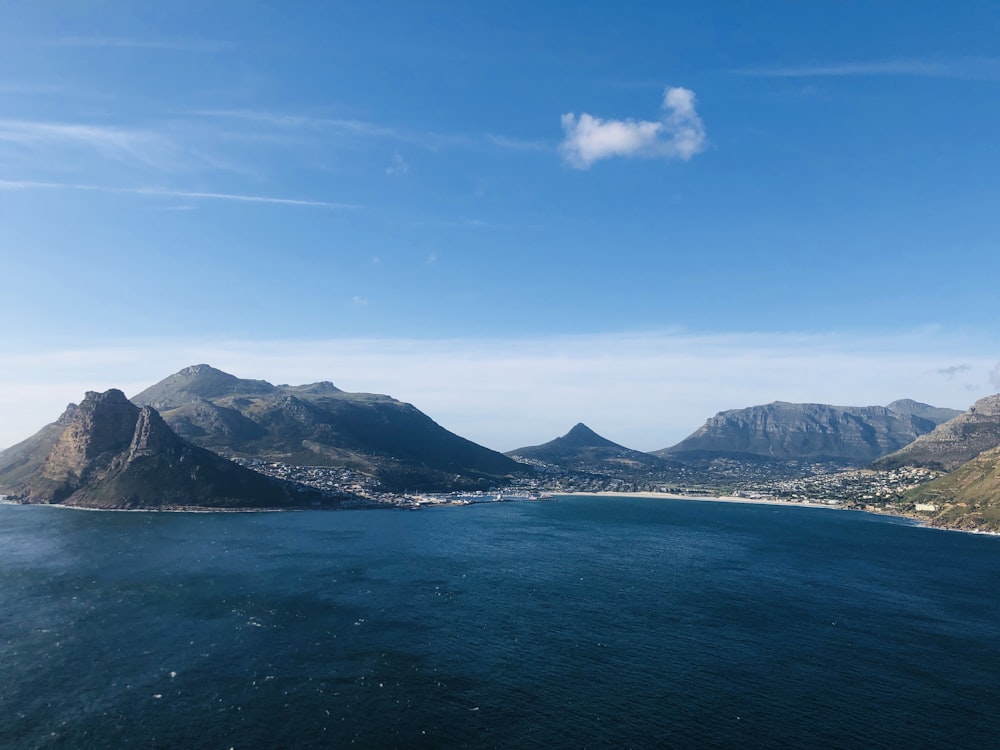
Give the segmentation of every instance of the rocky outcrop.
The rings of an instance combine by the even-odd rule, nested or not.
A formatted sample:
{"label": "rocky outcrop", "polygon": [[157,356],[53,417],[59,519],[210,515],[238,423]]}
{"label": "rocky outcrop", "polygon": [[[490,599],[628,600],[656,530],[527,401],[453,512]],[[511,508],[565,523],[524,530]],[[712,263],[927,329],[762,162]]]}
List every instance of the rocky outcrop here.
{"label": "rocky outcrop", "polygon": [[780,402],[721,412],[679,444],[653,453],[660,457],[682,459],[717,457],[751,459],[837,461],[861,465],[900,448],[933,429],[939,420],[955,413],[911,401],[902,401],[886,406],[844,407],[821,404],[804,404]]}
{"label": "rocky outcrop", "polygon": [[984,451],[1000,446],[1000,393],[982,398],[966,411],[945,422],[901,449],[876,461],[874,466],[883,470],[907,466],[921,467],[947,471],[958,468]]}
{"label": "rocky outcrop", "polygon": [[320,502],[319,495],[264,477],[179,438],[152,407],[137,408],[117,389],[102,393],[88,392],[79,406],[71,405],[59,420],[22,444],[0,454],[0,492],[25,503],[52,503],[101,508],[245,507],[287,507]]}
{"label": "rocky outcrop", "polygon": [[910,491],[905,499],[913,504],[914,511],[922,511],[929,516],[932,525],[960,529],[1000,532],[1000,446],[985,451],[953,471],[931,482]]}

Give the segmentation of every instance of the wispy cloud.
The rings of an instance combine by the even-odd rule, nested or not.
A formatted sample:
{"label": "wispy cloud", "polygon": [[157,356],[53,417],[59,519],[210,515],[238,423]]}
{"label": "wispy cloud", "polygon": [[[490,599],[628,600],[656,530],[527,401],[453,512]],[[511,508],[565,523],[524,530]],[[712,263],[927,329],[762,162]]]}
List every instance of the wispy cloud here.
{"label": "wispy cloud", "polygon": [[187,114],[205,117],[240,120],[276,128],[301,130],[306,129],[317,132],[330,131],[366,138],[378,138],[399,141],[431,150],[435,150],[443,146],[459,144],[467,142],[466,136],[444,134],[431,131],[416,131],[365,120],[348,118],[315,117],[290,113],[280,113],[252,110],[208,109],[193,111]]}
{"label": "wispy cloud", "polygon": [[567,164],[579,169],[588,169],[595,161],[615,157],[634,157],[687,160],[706,148],[707,138],[703,124],[695,109],[695,95],[691,90],[679,87],[665,89],[662,105],[663,115],[659,121],[603,120],[586,113],[577,116],[572,113],[564,114],[561,119],[565,137],[559,148]]}
{"label": "wispy cloud", "polygon": [[60,146],[81,147],[95,151],[107,157],[118,160],[138,161],[150,165],[161,165],[172,160],[173,145],[168,139],[157,133],[141,130],[97,125],[4,119],[0,123],[0,141],[25,146],[47,147]]}
{"label": "wispy cloud", "polygon": [[224,41],[200,39],[159,39],[155,40],[119,37],[89,36],[64,36],[43,40],[45,45],[59,47],[154,50],[190,52],[202,52],[211,53],[233,48],[233,43]]}
{"label": "wispy cloud", "polygon": [[553,150],[552,145],[539,140],[529,140],[513,138],[506,136],[491,133],[487,133],[484,137],[486,141],[500,148],[516,151],[535,152],[549,152]]}
{"label": "wispy cloud", "polygon": [[87,184],[51,182],[0,180],[0,190],[75,190],[118,194],[225,201],[328,208],[343,210],[358,210],[364,207],[358,204],[344,203],[317,200],[256,195],[177,190],[153,187],[143,187],[127,188]]}
{"label": "wispy cloud", "polygon": [[370,138],[392,140],[433,151],[445,148],[460,148],[484,144],[508,150],[528,152],[543,152],[552,150],[552,146],[541,141],[520,139],[492,133],[475,134],[422,131],[361,119],[311,116],[299,114],[237,109],[203,109],[191,111],[184,114],[204,117],[237,120],[280,129],[310,130],[315,132],[332,131],[363,138]]}
{"label": "wispy cloud", "polygon": [[385,170],[386,175],[391,176],[397,176],[406,174],[409,170],[409,165],[403,157],[399,153],[395,153],[392,158],[389,165]]}
{"label": "wispy cloud", "polygon": [[901,76],[985,80],[1000,80],[1000,58],[986,57],[971,57],[948,60],[937,60],[909,58],[875,61],[849,61],[818,64],[765,66],[733,70],[733,74],[750,76],[789,78],[864,76]]}
{"label": "wispy cloud", "polygon": [[[1000,390],[1000,366],[981,355],[982,337],[964,339],[944,330],[900,332],[896,335],[732,334],[702,335],[680,331],[495,339],[344,339],[283,341],[149,340],[70,351],[0,351],[0,448],[22,439],[59,415],[68,401],[78,401],[85,390],[119,387],[132,394],[187,365],[205,361],[241,377],[296,384],[329,379],[345,390],[385,393],[414,404],[444,426],[489,447],[505,450],[550,440],[581,420],[616,442],[651,451],[676,443],[719,411],[779,400],[850,405],[885,404],[904,396],[936,405],[963,409],[987,392],[986,375],[991,372]],[[965,377],[942,378],[937,372],[958,360],[971,366]]]}
{"label": "wispy cloud", "polygon": [[992,386],[995,390],[1000,391],[1000,363],[997,363],[990,372],[989,379]]}
{"label": "wispy cloud", "polygon": [[937,373],[945,376],[950,379],[964,373],[969,372],[972,368],[966,364],[961,364],[959,365],[953,365],[941,368],[937,370]]}

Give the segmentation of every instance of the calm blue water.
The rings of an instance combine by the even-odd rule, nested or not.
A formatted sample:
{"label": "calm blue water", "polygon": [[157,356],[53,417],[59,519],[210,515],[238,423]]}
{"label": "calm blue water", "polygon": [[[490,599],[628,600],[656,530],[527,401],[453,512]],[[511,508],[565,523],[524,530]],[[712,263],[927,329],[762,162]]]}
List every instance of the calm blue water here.
{"label": "calm blue water", "polygon": [[517,747],[837,748],[998,747],[1000,732],[1000,539],[936,531],[862,514],[810,509],[639,499],[565,498],[555,502],[495,504],[433,510],[230,514],[93,513],[42,507],[0,506],[0,748]]}

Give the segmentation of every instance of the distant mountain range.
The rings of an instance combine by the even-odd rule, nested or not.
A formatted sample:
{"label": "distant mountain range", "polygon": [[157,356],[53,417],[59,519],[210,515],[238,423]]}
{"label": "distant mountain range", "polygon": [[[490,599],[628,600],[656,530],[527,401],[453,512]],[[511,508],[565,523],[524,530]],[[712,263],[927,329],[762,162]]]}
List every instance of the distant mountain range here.
{"label": "distant mountain range", "polygon": [[884,406],[848,407],[780,402],[721,412],[681,443],[653,454],[636,451],[606,439],[581,423],[553,441],[500,454],[449,432],[414,407],[385,395],[343,392],[328,381],[296,386],[242,379],[206,365],[194,365],[172,375],[128,400],[119,390],[91,393],[32,437],[0,453],[0,493],[21,501],[112,508],[336,506],[341,499],[359,500],[336,482],[317,484],[323,491],[268,477],[235,464],[226,457],[249,459],[273,466],[280,477],[298,477],[286,467],[346,468],[378,479],[383,492],[483,489],[537,476],[553,487],[611,489],[711,486],[749,479],[756,484],[812,470],[821,462],[886,469],[921,466],[951,473],[909,492],[905,499],[942,526],[1000,529],[1000,394],[983,398],[964,413],[903,399]]}
{"label": "distant mountain range", "polygon": [[153,406],[179,435],[193,443],[221,454],[305,466],[347,467],[378,477],[386,491],[482,489],[528,473],[532,470],[498,453],[451,433],[411,405],[384,395],[344,392],[328,381],[298,386],[274,385],[262,380],[245,380],[203,364],[182,369],[133,397],[135,404]]}
{"label": "distant mountain range", "polygon": [[717,457],[748,460],[796,460],[837,461],[848,464],[863,465],[899,449],[932,430],[940,423],[959,414],[956,410],[939,408],[909,400],[900,400],[885,406],[845,407],[821,404],[780,402],[720,412],[690,436],[676,445],[654,452],[656,456],[684,461]]}
{"label": "distant mountain range", "polygon": [[101,508],[228,507],[295,507],[320,502],[320,495],[263,476],[180,439],[152,408],[133,405],[120,390],[112,390],[102,393],[88,392],[80,405],[70,405],[58,420],[24,442],[0,453],[0,492],[27,503],[52,503]]}

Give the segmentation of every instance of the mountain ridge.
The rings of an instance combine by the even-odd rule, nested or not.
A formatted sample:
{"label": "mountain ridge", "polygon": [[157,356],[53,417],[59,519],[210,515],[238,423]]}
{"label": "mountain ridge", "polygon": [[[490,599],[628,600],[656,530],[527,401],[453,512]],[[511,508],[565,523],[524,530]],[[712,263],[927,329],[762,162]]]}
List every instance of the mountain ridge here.
{"label": "mountain ridge", "polygon": [[708,419],[703,426],[676,445],[653,452],[655,456],[681,460],[716,456],[725,458],[780,460],[797,459],[832,460],[862,465],[899,448],[933,429],[943,417],[959,413],[902,398],[887,406],[844,407],[825,404],[776,401],[768,404],[723,411]]}
{"label": "mountain ridge", "polygon": [[955,470],[984,451],[1000,446],[1000,394],[994,394],[978,400],[967,410],[940,424],[933,430],[919,437],[909,444],[892,453],[878,459],[873,465],[877,468],[886,469],[911,466],[948,471]]}
{"label": "mountain ridge", "polygon": [[328,381],[296,386],[271,384],[261,380],[244,380],[206,365],[189,366],[133,396],[135,403],[163,406],[162,416],[178,434],[196,444],[227,455],[306,466],[347,467],[379,478],[386,490],[444,490],[484,488],[530,472],[523,464],[448,431],[413,406],[381,394],[347,393]]}

